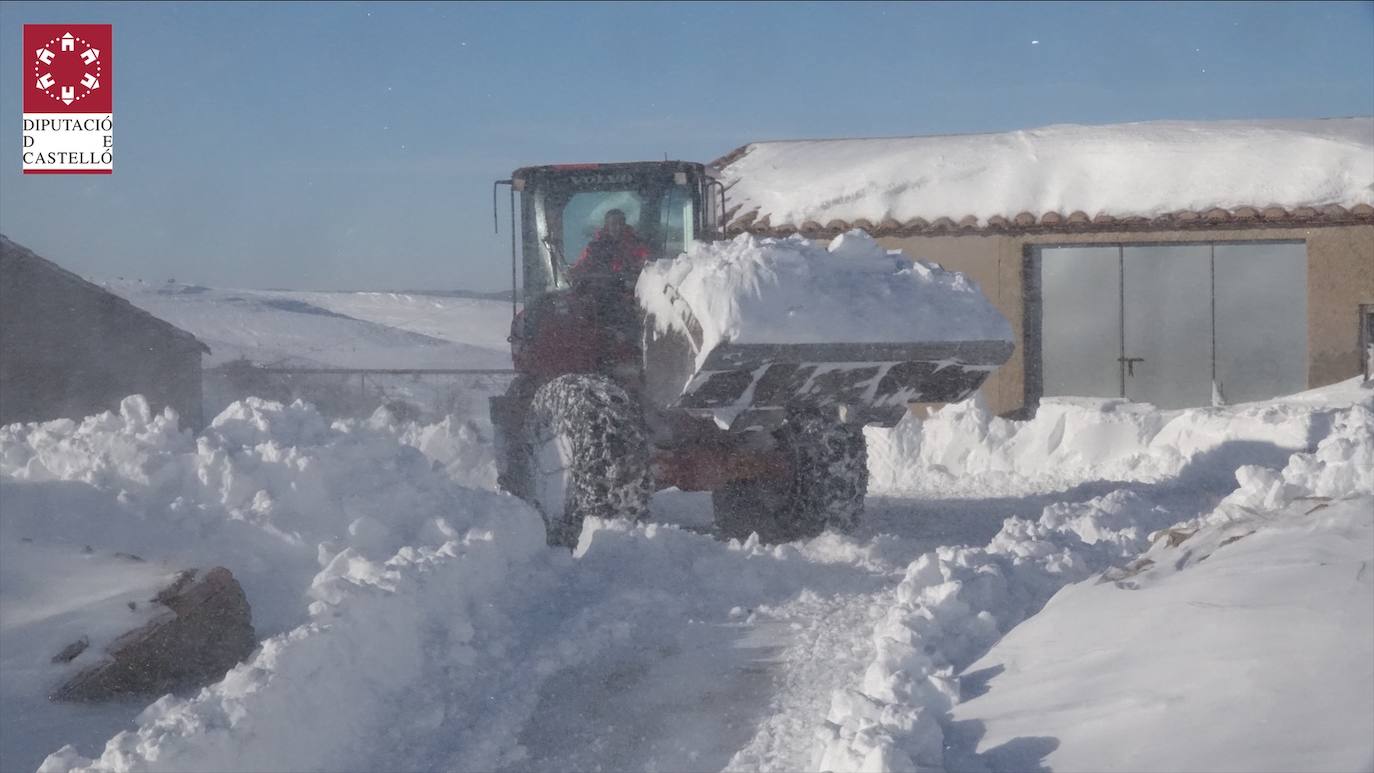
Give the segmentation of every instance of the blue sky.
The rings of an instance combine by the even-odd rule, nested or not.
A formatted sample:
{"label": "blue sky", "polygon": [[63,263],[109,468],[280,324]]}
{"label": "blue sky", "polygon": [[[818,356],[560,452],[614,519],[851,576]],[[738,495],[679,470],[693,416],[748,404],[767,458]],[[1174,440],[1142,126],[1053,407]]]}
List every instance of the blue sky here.
{"label": "blue sky", "polygon": [[[499,289],[508,284],[508,241],[491,233],[490,182],[525,164],[675,158],[707,161],[752,140],[1000,131],[1059,123],[1099,123],[1178,118],[1324,117],[1374,114],[1374,3],[1072,3],[952,4],[818,3],[473,4],[343,3],[114,4],[0,3],[0,231],[84,276],[189,281],[228,287]],[[114,23],[116,172],[111,176],[22,176],[19,171],[23,23]]]}

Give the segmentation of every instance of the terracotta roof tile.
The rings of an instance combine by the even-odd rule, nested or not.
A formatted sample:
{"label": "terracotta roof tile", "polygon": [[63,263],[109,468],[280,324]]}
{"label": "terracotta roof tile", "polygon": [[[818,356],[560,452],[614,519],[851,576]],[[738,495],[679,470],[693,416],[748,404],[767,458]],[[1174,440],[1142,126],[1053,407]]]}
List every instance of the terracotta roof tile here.
{"label": "terracotta roof tile", "polygon": [[1231,209],[1215,207],[1203,211],[1181,210],[1152,217],[1138,216],[1117,217],[1104,213],[1091,216],[1082,211],[1075,211],[1067,216],[1053,211],[1035,215],[1029,212],[1019,213],[1012,219],[996,214],[982,221],[975,215],[965,215],[957,221],[946,215],[930,222],[918,216],[902,224],[889,216],[876,225],[863,218],[850,222],[835,218],[823,225],[813,219],[799,225],[788,223],[773,226],[768,215],[760,217],[758,209],[747,212],[729,224],[727,233],[736,234],[746,232],[767,236],[783,236],[800,233],[812,238],[830,237],[858,227],[876,236],[992,232],[1067,232],[1130,230],[1160,230],[1205,228],[1223,225],[1230,228],[1321,223],[1339,224],[1356,223],[1374,223],[1374,206],[1362,203],[1349,208],[1334,204],[1318,208],[1302,207],[1289,211],[1277,206],[1241,206]]}
{"label": "terracotta roof tile", "polygon": [[[772,212],[792,230],[803,226],[802,220],[829,221],[824,230],[839,229],[863,216],[872,223],[885,211],[893,222],[875,224],[874,232],[908,233],[914,226],[901,223],[919,215],[936,222],[921,229],[947,228],[940,215],[967,231],[1085,231],[1123,227],[1235,228],[1318,223],[1369,223],[1374,202],[1369,197],[1371,117],[1301,121],[1213,122],[1166,121],[1104,126],[1053,126],[1002,134],[761,142],[741,146],[712,164],[731,180],[730,196],[752,210],[780,207]],[[1103,162],[1103,155],[1125,162],[1149,162],[1159,173],[1153,181],[1122,180],[1118,165]],[[1072,191],[1052,182],[1061,171],[1077,182]],[[730,217],[756,230],[758,215],[746,222],[741,208]],[[1004,185],[1008,169],[1022,184],[1013,190]],[[852,191],[856,178],[867,185],[861,192]],[[1331,174],[1312,176],[1314,164]],[[905,184],[916,179],[931,180],[920,186]],[[989,208],[1004,201],[1002,212]],[[1044,158],[1036,149],[1053,151]]]}

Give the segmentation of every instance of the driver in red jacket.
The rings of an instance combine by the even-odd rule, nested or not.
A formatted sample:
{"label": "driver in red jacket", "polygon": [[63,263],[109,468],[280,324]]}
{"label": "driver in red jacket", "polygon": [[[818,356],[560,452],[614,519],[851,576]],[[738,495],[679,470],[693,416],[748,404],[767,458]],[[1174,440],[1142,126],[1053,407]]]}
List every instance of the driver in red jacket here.
{"label": "driver in red jacket", "polygon": [[588,244],[570,271],[574,278],[591,274],[607,274],[618,275],[632,283],[651,253],[648,246],[638,237],[633,228],[627,225],[625,213],[618,209],[611,209],[605,213],[603,226]]}

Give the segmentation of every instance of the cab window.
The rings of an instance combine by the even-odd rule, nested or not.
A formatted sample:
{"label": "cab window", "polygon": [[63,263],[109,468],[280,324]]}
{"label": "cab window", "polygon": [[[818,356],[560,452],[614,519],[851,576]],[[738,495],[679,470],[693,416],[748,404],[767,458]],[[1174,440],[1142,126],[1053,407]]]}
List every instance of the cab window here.
{"label": "cab window", "polygon": [[562,247],[564,259],[570,264],[575,263],[582,252],[603,225],[606,213],[614,208],[624,212],[627,224],[638,232],[643,233],[642,221],[643,201],[639,193],[632,191],[584,191],[573,194],[563,208],[562,227]]}
{"label": "cab window", "polygon": [[685,186],[675,186],[668,189],[663,199],[660,216],[660,230],[662,245],[659,255],[665,258],[672,258],[682,253],[695,236],[694,231],[694,220],[693,199],[690,189]]}

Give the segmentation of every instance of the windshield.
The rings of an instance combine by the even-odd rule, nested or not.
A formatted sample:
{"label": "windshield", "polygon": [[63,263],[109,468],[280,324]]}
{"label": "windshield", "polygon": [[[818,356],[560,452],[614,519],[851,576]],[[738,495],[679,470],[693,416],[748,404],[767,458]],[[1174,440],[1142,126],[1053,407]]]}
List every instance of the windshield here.
{"label": "windshield", "polygon": [[[635,267],[643,261],[679,255],[697,234],[697,200],[690,183],[665,177],[661,172],[641,177],[640,184],[589,190],[576,190],[576,180],[557,177],[533,184],[526,200],[523,293],[526,301],[549,290],[570,286],[570,273],[598,242],[604,251],[635,255]],[[607,229],[608,219],[623,223],[623,228]]]}
{"label": "windshield", "polygon": [[580,192],[573,195],[563,209],[562,230],[563,253],[569,263],[575,262],[602,229],[608,212],[619,211],[624,215],[626,226],[641,234],[644,230],[641,219],[643,197],[635,191],[618,191],[596,191]]}

